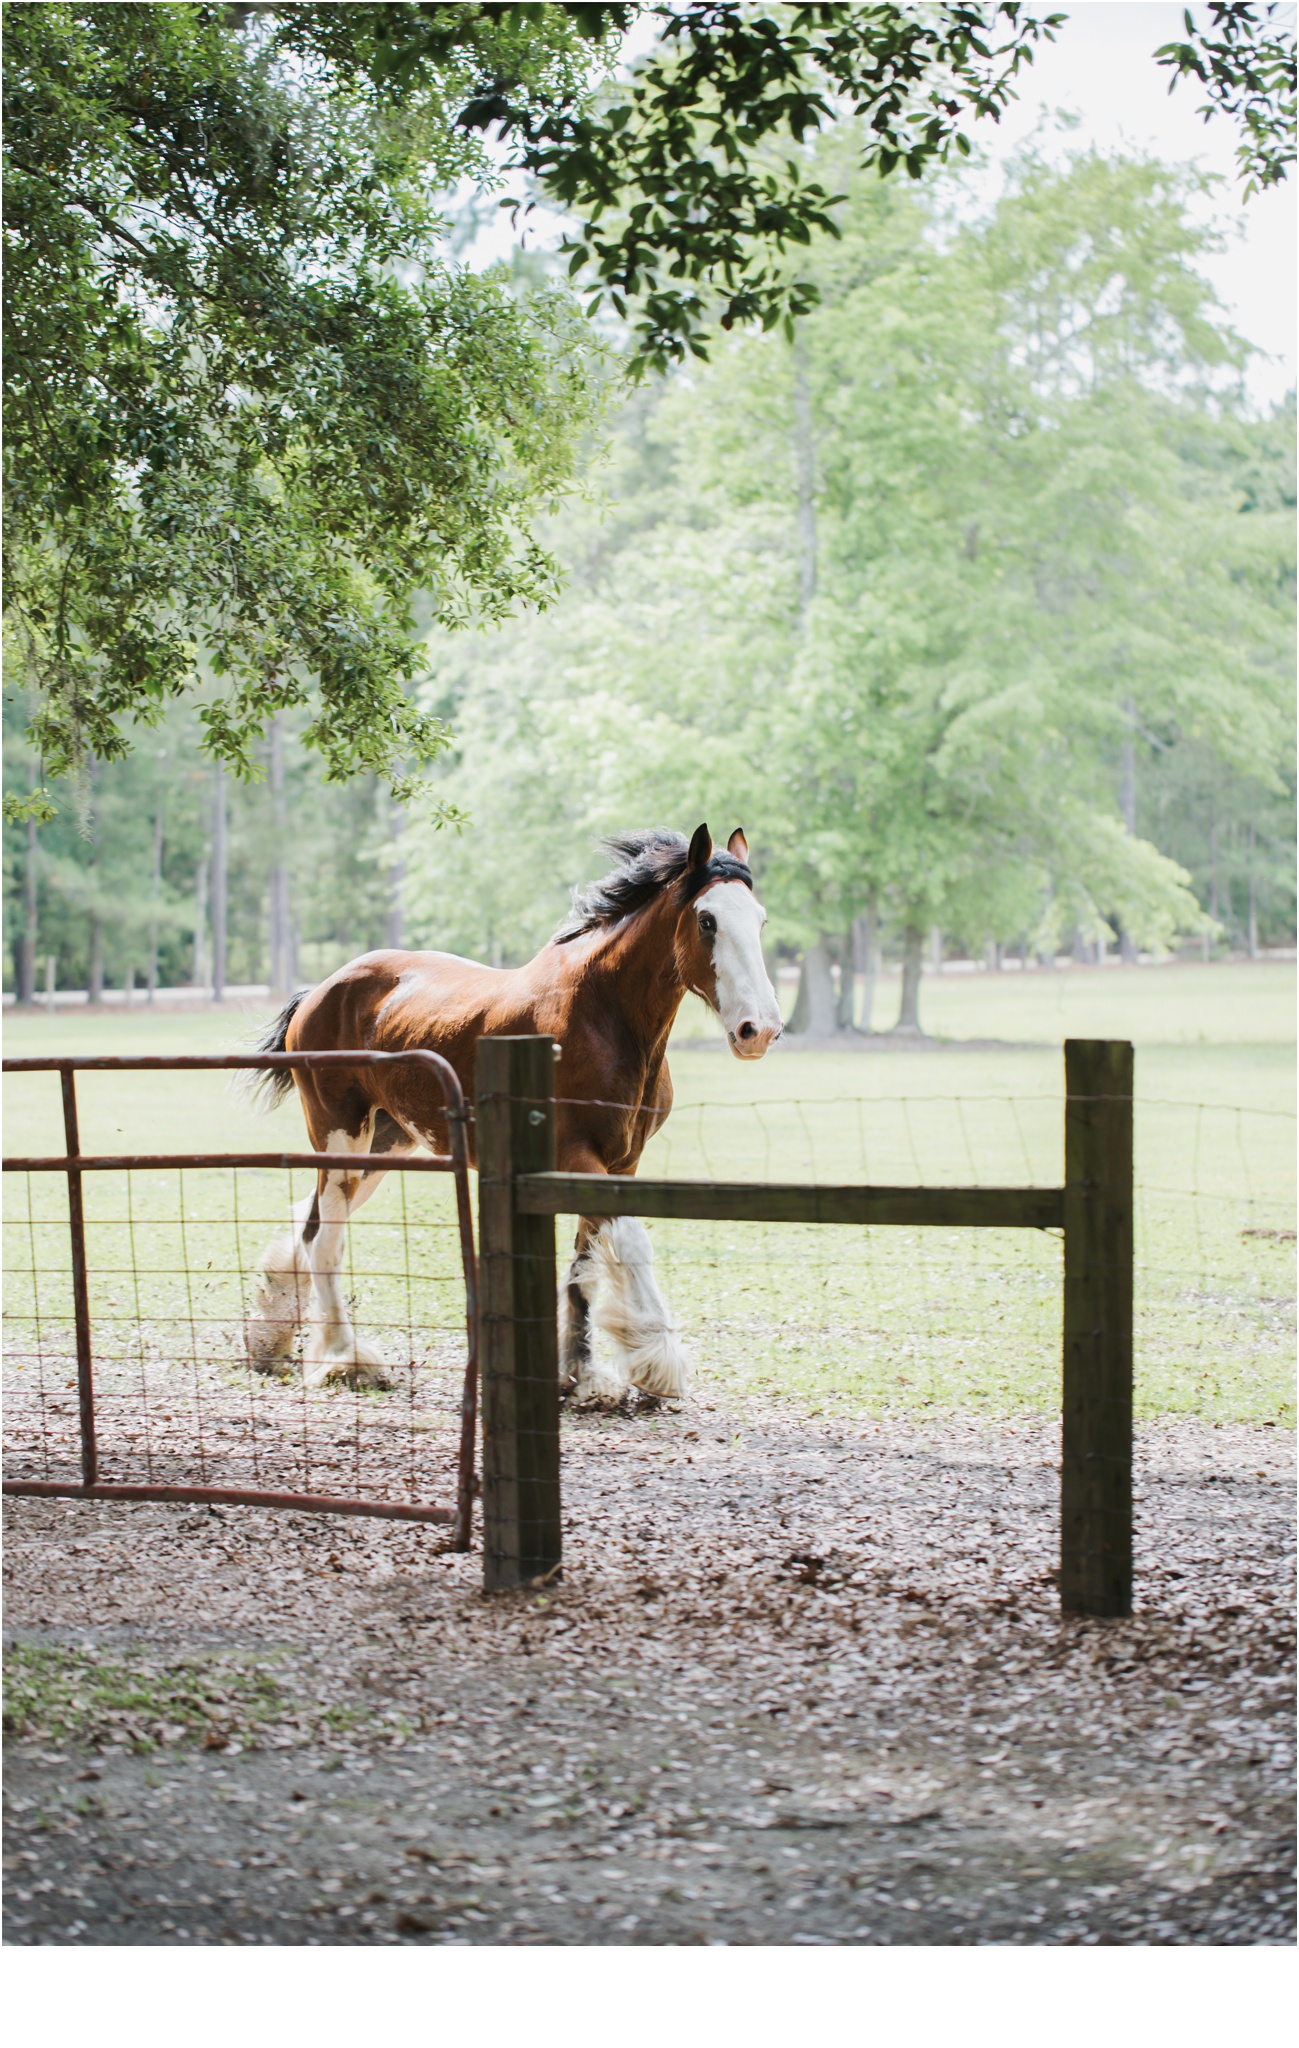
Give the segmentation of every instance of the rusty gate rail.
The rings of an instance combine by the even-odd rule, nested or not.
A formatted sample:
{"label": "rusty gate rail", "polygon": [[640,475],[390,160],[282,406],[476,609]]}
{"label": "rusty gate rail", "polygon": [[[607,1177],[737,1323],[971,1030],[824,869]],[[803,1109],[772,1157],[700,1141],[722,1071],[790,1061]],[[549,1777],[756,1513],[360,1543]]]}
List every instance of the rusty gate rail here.
{"label": "rusty gate rail", "polygon": [[[2,1158],[3,1172],[62,1172],[67,1176],[82,1475],[81,1484],[54,1480],[3,1480],[5,1495],[245,1504],[452,1525],[454,1550],[468,1550],[471,1536],[478,1397],[478,1283],[469,1183],[468,1110],[455,1068],[430,1049],[391,1053],[359,1050],[178,1056],[44,1056],[4,1058],[3,1073],[59,1073],[66,1149],[62,1155]],[[458,1232],[466,1299],[467,1360],[461,1396],[455,1508],[236,1487],[113,1483],[99,1478],[82,1177],[87,1172],[157,1168],[356,1168],[361,1158],[369,1169],[414,1173],[445,1172],[454,1174]],[[80,1148],[75,1076],[80,1071],[275,1070],[337,1066],[379,1066],[416,1063],[436,1077],[442,1087],[451,1151],[417,1159],[405,1154],[342,1154],[299,1151],[85,1155]]]}

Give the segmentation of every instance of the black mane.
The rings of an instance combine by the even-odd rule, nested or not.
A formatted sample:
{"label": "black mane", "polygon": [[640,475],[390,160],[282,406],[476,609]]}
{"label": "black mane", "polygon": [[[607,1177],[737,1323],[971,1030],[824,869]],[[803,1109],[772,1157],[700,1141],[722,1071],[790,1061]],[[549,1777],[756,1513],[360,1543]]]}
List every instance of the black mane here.
{"label": "black mane", "polygon": [[706,865],[688,872],[689,843],[683,834],[660,828],[606,837],[599,843],[620,863],[600,880],[574,890],[570,914],[553,935],[552,943],[563,943],[593,930],[614,925],[639,910],[672,885],[679,885],[683,905],[715,881],[740,881],[753,888],[750,868],[725,851],[715,851]]}

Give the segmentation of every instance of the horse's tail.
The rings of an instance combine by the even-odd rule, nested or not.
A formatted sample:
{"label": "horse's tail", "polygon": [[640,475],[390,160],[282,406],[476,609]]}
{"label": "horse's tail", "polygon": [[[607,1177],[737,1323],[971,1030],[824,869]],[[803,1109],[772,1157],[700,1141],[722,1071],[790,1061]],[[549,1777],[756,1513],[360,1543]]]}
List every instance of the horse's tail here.
{"label": "horse's tail", "polygon": [[[278,1067],[246,1070],[246,1086],[249,1097],[264,1112],[273,1109],[294,1086],[293,1069]],[[258,1054],[282,1053],[287,1050],[286,1041],[288,1028],[298,1008],[311,990],[303,987],[293,995],[268,1031],[251,1049]]]}

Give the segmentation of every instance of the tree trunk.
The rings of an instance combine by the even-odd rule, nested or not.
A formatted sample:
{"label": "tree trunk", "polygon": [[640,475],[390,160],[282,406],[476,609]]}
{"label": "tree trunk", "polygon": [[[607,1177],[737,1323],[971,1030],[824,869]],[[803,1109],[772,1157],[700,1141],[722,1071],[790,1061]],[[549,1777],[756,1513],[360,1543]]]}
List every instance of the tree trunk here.
{"label": "tree trunk", "polygon": [[35,1002],[37,949],[39,940],[37,886],[37,828],[35,818],[28,818],[26,836],[26,856],[24,870],[24,919],[19,1000],[23,1005],[32,1006]]}
{"label": "tree trunk", "polygon": [[88,1002],[93,1006],[102,1004],[103,988],[103,934],[102,921],[97,911],[92,911],[91,915],[88,990]]}
{"label": "tree trunk", "polygon": [[[1126,833],[1131,837],[1136,836],[1136,781],[1134,735],[1136,720],[1135,702],[1132,694],[1128,692],[1123,707],[1126,726],[1126,735],[1121,750],[1121,802]],[[1124,964],[1135,965],[1137,961],[1137,947],[1126,927],[1120,927],[1119,936],[1120,958]]]}
{"label": "tree trunk", "polygon": [[404,807],[390,800],[388,830],[390,853],[388,873],[387,944],[390,949],[401,950],[404,944],[404,914],[403,891],[405,868],[403,849],[405,818]]}
{"label": "tree trunk", "polygon": [[151,913],[148,937],[147,991],[146,1002],[150,1007],[155,1003],[158,975],[158,913],[161,891],[164,819],[164,799],[160,791],[154,822],[153,855],[151,879]]}
{"label": "tree trunk", "polygon": [[[88,1002],[93,1006],[102,1003],[103,985],[103,930],[101,917],[97,907],[91,910],[88,986]],[[95,793],[97,782],[97,765],[92,757],[87,770],[91,793],[89,816],[92,856],[90,865],[92,897],[97,898],[99,883],[99,815]]]}
{"label": "tree trunk", "polygon": [[1255,848],[1256,840],[1255,827],[1252,821],[1248,824],[1248,859],[1247,944],[1250,961],[1256,960],[1258,956],[1258,940],[1255,863]]}
{"label": "tree trunk", "polygon": [[133,1005],[135,978],[135,969],[133,964],[126,967],[123,983],[124,999],[124,1007],[128,1009]]}
{"label": "tree trunk", "polygon": [[904,933],[903,971],[900,1009],[894,1032],[904,1034],[920,1035],[919,999],[923,962],[923,934],[919,927],[908,924]]}
{"label": "tree trunk", "polygon": [[1136,796],[1134,735],[1136,720],[1135,701],[1129,692],[1124,700],[1123,711],[1126,735],[1121,748],[1121,803],[1126,833],[1131,837],[1136,837]]}
{"label": "tree trunk", "polygon": [[216,767],[213,815],[211,905],[212,941],[212,985],[213,1001],[219,1003],[224,999],[227,964],[227,901],[226,790],[223,764],[217,762]]}
{"label": "tree trunk", "polygon": [[785,1026],[785,1034],[791,1036],[801,1035],[805,1032],[809,1009],[808,980],[806,968],[806,956],[800,962],[799,977],[794,1004]]}
{"label": "tree trunk", "polygon": [[943,936],[941,930],[935,925],[931,930],[929,936],[931,972],[936,975],[942,973],[943,955]]}
{"label": "tree trunk", "polygon": [[811,1037],[828,1037],[836,1034],[836,1001],[831,969],[831,954],[827,936],[822,932],[803,955],[798,996],[789,1027],[791,1034],[804,1034]]}
{"label": "tree trunk", "polygon": [[853,1031],[854,1025],[856,968],[857,964],[856,919],[845,930],[840,943],[840,962],[838,999],[836,1013],[836,1028],[841,1031]]}
{"label": "tree trunk", "polygon": [[857,965],[862,975],[863,986],[862,993],[861,1018],[858,1028],[862,1034],[870,1035],[872,1031],[873,1010],[879,963],[878,930],[878,913],[873,899],[866,911],[854,920],[854,937]]}
{"label": "tree trunk", "polygon": [[210,860],[205,856],[198,864],[195,881],[195,906],[192,978],[194,985],[200,989],[206,987],[208,978],[207,937],[207,913]]}
{"label": "tree trunk", "polygon": [[271,720],[269,736],[269,760],[275,842],[275,856],[269,874],[270,940],[270,979],[272,996],[283,1000],[293,991],[294,970],[288,860],[289,834],[285,785],[282,714],[277,712]]}
{"label": "tree trunk", "polygon": [[811,399],[806,373],[806,343],[801,324],[796,324],[793,344],[795,439],[798,504],[798,529],[800,554],[799,623],[801,630],[805,625],[816,590],[817,570],[817,541],[815,491],[816,476],[815,445]]}

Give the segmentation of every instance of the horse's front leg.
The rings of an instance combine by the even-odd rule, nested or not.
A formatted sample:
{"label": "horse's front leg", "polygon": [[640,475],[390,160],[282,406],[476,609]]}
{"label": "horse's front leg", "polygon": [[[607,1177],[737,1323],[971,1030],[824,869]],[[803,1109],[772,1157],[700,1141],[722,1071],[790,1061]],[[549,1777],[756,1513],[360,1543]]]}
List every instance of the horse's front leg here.
{"label": "horse's front leg", "polygon": [[603,1221],[593,1237],[588,1263],[597,1282],[593,1310],[594,1325],[610,1339],[621,1372],[643,1393],[660,1397],[679,1397],[688,1390],[689,1368],[670,1310],[658,1286],[653,1267],[653,1252],[648,1232],[640,1218],[624,1217]]}
{"label": "horse's front leg", "polygon": [[581,1218],[575,1240],[574,1255],[562,1285],[559,1305],[560,1323],[560,1364],[561,1386],[570,1390],[586,1375],[592,1359],[590,1309],[584,1284],[584,1263],[592,1233],[596,1227],[589,1219]]}
{"label": "horse's front leg", "polygon": [[629,1383],[616,1355],[612,1362],[596,1358],[592,1341],[591,1303],[598,1283],[598,1266],[592,1256],[592,1245],[601,1227],[599,1219],[580,1218],[574,1255],[560,1293],[560,1354],[561,1384],[579,1404],[621,1405],[629,1394]]}

